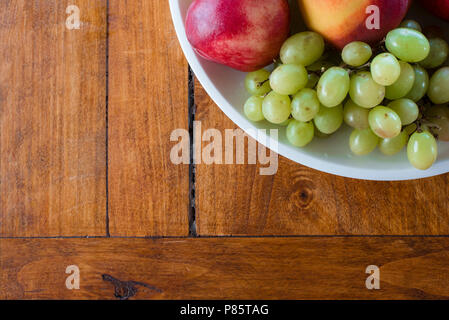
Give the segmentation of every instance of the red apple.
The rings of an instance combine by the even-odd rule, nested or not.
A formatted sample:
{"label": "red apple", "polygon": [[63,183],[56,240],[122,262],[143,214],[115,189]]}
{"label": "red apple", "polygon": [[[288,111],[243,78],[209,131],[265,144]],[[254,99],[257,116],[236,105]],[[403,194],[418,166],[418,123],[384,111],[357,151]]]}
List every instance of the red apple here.
{"label": "red apple", "polygon": [[449,0],[431,0],[433,1],[427,0],[420,0],[421,4],[431,12],[436,15],[448,21],[449,21]]}
{"label": "red apple", "polygon": [[[369,43],[375,43],[383,39],[390,30],[398,27],[405,16],[411,3],[411,0],[298,0],[301,11],[307,25],[311,29],[322,34],[326,39],[337,47],[341,49],[350,42],[355,41],[363,41]],[[372,27],[375,18],[378,18],[379,28],[369,29],[366,24]],[[375,17],[377,11],[372,11],[371,8],[378,8],[378,17]]]}
{"label": "red apple", "polygon": [[269,65],[279,54],[280,49],[289,34],[290,16],[289,6],[287,0],[195,0],[189,8],[186,19],[186,32],[189,41],[199,55],[209,60],[243,71],[253,71]]}

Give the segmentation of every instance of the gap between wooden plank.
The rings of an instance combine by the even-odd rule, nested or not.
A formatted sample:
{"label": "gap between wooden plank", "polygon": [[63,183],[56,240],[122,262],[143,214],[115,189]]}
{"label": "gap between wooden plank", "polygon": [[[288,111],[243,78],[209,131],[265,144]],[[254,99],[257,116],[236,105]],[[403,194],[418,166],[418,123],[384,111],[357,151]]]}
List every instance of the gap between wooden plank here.
{"label": "gap between wooden plank", "polygon": [[109,223],[109,132],[108,134],[109,128],[109,115],[108,111],[109,103],[109,0],[106,0],[106,49],[105,47],[106,55],[106,87],[105,91],[106,99],[106,104],[105,108],[106,112],[105,117],[106,117],[105,122],[106,131],[105,136],[105,141],[106,145],[105,150],[106,172],[106,179],[105,177],[106,185],[106,236],[110,238]]}
{"label": "gap between wooden plank", "polygon": [[189,224],[189,236],[193,237],[197,237],[196,222],[196,215],[195,186],[196,168],[194,162],[194,136],[193,132],[195,117],[196,108],[195,101],[195,76],[192,70],[189,65],[188,70],[188,121],[189,125],[190,147],[190,154],[189,177],[189,214],[188,218]]}

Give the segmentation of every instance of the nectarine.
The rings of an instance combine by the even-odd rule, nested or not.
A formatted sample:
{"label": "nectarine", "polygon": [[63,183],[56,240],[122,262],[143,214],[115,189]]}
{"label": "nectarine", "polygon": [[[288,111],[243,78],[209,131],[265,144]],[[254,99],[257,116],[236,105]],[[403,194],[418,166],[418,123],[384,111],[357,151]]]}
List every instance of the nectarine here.
{"label": "nectarine", "polygon": [[265,0],[261,1],[251,0],[195,0],[189,8],[186,19],[186,29],[187,37],[197,53],[206,59],[223,64],[242,71],[253,71],[264,67],[272,62],[278,55],[283,42],[287,39],[289,33],[290,15],[289,6],[287,0]]}
{"label": "nectarine", "polygon": [[369,43],[374,43],[381,40],[390,30],[397,27],[401,23],[407,12],[412,0],[298,0],[301,11],[307,25],[311,29],[322,34],[326,39],[337,47],[341,49],[347,44],[353,41],[361,41]]}

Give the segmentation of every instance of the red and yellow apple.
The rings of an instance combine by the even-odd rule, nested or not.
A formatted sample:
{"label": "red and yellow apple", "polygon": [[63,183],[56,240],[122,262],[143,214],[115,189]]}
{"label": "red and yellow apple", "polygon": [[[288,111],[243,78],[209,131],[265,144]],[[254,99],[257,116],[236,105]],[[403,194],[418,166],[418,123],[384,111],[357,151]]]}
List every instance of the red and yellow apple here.
{"label": "red and yellow apple", "polygon": [[[306,23],[309,28],[323,35],[327,40],[338,48],[342,49],[345,45],[353,41],[363,41],[369,43],[374,43],[381,40],[392,29],[396,28],[401,22],[405,16],[410,6],[411,0],[298,0],[300,9]],[[377,19],[378,25],[371,23]]]}
{"label": "red and yellow apple", "polygon": [[278,55],[282,45],[289,35],[290,17],[289,6],[287,0],[195,0],[189,8],[186,19],[186,28],[187,38],[197,53],[206,59],[243,71],[253,71],[269,65]]}
{"label": "red and yellow apple", "polygon": [[425,0],[420,0],[421,4],[425,7],[431,12],[437,16],[438,16],[448,21],[449,21],[449,0],[431,0],[433,1]]}

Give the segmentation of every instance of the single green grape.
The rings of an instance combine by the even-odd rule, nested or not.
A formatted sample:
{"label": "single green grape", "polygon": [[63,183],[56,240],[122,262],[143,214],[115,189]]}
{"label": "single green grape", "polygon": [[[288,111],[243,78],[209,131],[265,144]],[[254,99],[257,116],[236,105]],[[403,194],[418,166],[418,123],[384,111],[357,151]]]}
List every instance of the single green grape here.
{"label": "single green grape", "polygon": [[431,69],[436,68],[442,65],[447,59],[449,55],[449,47],[448,43],[444,40],[440,38],[433,38],[429,40],[430,46],[430,52],[426,59],[422,60],[419,64],[427,69]]}
{"label": "single green grape", "polygon": [[380,104],[384,100],[385,94],[385,87],[375,82],[371,75],[371,73],[366,71],[359,71],[351,77],[350,87],[349,94],[352,100],[358,105],[364,108],[370,109]]}
{"label": "single green grape", "polygon": [[262,105],[262,110],[264,118],[270,122],[276,124],[280,124],[286,121],[289,117],[291,113],[291,102],[289,96],[279,94],[273,91],[264,98]]}
{"label": "single green grape", "polygon": [[321,77],[318,83],[317,88],[318,97],[320,102],[326,107],[333,107],[337,106],[343,102],[347,95],[349,90],[350,84],[350,79],[348,71],[340,67],[332,67],[325,72]]}
{"label": "single green grape", "polygon": [[381,139],[379,144],[379,148],[382,153],[389,156],[392,156],[398,153],[402,150],[404,149],[407,144],[409,137],[409,136],[406,131],[402,131],[399,135],[393,138]]}
{"label": "single green grape", "polygon": [[362,130],[356,129],[351,133],[349,141],[350,148],[352,152],[356,155],[361,156],[369,154],[375,150],[379,142],[379,138],[373,133],[371,129],[367,128]]}
{"label": "single green grape", "polygon": [[361,107],[356,104],[349,98],[344,107],[344,120],[346,124],[353,128],[361,130],[369,128],[369,123],[368,118],[369,114],[369,110]]}
{"label": "single green grape", "polygon": [[245,86],[248,92],[252,95],[257,95],[261,96],[271,91],[270,83],[269,82],[270,72],[264,69],[262,69],[257,71],[251,72],[246,75],[245,82]]}
{"label": "single green grape", "polygon": [[393,54],[387,53],[383,53],[376,56],[373,60],[371,64],[371,73],[374,80],[377,83],[384,86],[389,86],[395,83],[399,79],[401,72],[401,66],[399,62]]}
{"label": "single green grape", "polygon": [[278,93],[284,95],[292,95],[296,93],[300,90],[305,87],[308,82],[308,74],[306,70],[302,65],[289,64],[285,64],[280,66],[274,70],[270,77],[270,85],[273,90]]}
{"label": "single green grape", "polygon": [[430,79],[427,71],[422,67],[418,65],[415,65],[414,68],[415,76],[415,80],[412,88],[408,94],[405,97],[412,100],[416,102],[423,98],[426,94],[429,86]]}
{"label": "single green grape", "polygon": [[418,119],[419,113],[419,108],[417,104],[412,100],[408,99],[399,99],[391,102],[386,106],[396,112],[399,116],[401,120],[401,122],[403,126],[408,125],[414,122]]}
{"label": "single green grape", "polygon": [[256,122],[264,120],[263,112],[262,111],[263,97],[259,96],[251,96],[246,102],[244,106],[244,112],[247,118],[252,121]]}
{"label": "single green grape", "polygon": [[430,45],[428,39],[420,32],[416,30],[407,28],[398,28],[391,31],[387,34],[386,41],[386,46],[389,52],[393,53],[397,58],[403,61],[408,62],[419,62],[425,59],[428,55],[430,51]]}
{"label": "single green grape", "polygon": [[427,131],[421,132],[415,132],[410,138],[407,148],[407,152],[408,158],[411,164],[416,168],[420,170],[427,170],[433,165],[437,158],[438,154],[438,148],[435,137],[431,133]]}
{"label": "single green grape", "polygon": [[406,28],[413,29],[417,31],[422,32],[422,28],[420,24],[417,21],[413,20],[409,19],[411,20],[404,20],[400,25],[401,28]]}
{"label": "single green grape", "polygon": [[415,72],[412,66],[406,62],[400,61],[399,63],[401,67],[401,71],[400,76],[395,83],[391,85],[386,87],[386,92],[385,97],[390,100],[394,100],[402,98],[406,96],[411,90],[414,84],[415,80]]}
{"label": "single green grape", "polygon": [[449,102],[449,67],[443,67],[434,73],[430,80],[429,86],[427,94],[431,101],[435,104],[444,104]]}
{"label": "single green grape", "polygon": [[293,98],[291,106],[292,108],[292,115],[297,121],[307,122],[312,120],[320,110],[320,103],[318,99],[316,91],[312,89],[304,88],[296,94]]}
{"label": "single green grape", "polygon": [[323,37],[319,34],[315,32],[309,31],[297,33],[286,40],[282,46],[280,52],[280,58],[284,64],[297,64],[305,66],[309,66],[318,60],[324,53],[325,45]]}
{"label": "single green grape", "polygon": [[372,55],[372,51],[371,47],[367,44],[359,41],[355,41],[350,43],[345,46],[342,52],[342,59],[346,64],[354,67],[358,67],[363,65],[368,62]]}
{"label": "single green grape", "polygon": [[316,128],[321,132],[325,134],[331,134],[337,131],[341,126],[343,122],[343,108],[341,104],[337,106],[332,108],[322,107],[316,116],[315,115],[314,121]]}
{"label": "single green grape", "polygon": [[400,134],[402,128],[402,124],[400,118],[396,112],[389,108],[382,106],[378,106],[370,111],[369,116],[369,121],[370,127],[375,134],[381,138],[385,139],[388,138],[393,138]]}
{"label": "single green grape", "polygon": [[308,82],[306,86],[306,88],[314,89],[316,86],[320,78],[317,74],[313,73],[309,73],[308,78]]}
{"label": "single green grape", "polygon": [[293,145],[299,147],[304,147],[312,141],[314,137],[314,126],[312,122],[303,122],[292,119],[289,123],[286,130],[286,135],[289,142]]}

